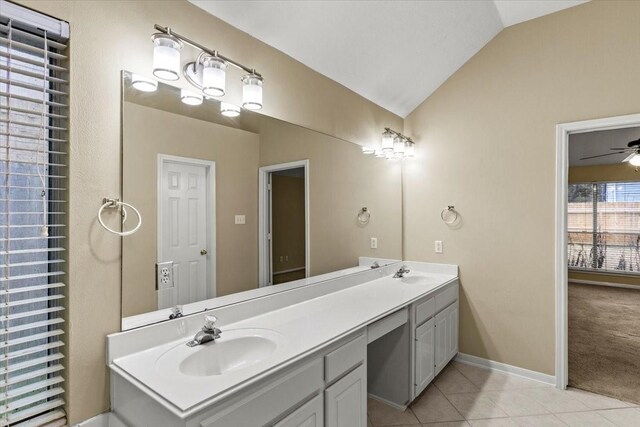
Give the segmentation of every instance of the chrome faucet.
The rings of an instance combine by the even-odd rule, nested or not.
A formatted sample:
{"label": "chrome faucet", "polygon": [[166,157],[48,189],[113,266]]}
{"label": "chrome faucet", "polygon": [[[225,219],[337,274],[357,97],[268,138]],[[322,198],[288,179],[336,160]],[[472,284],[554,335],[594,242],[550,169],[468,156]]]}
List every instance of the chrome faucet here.
{"label": "chrome faucet", "polygon": [[171,308],[171,313],[169,317],[170,321],[171,320],[178,318],[183,317],[183,311],[182,305],[177,305]]}
{"label": "chrome faucet", "polygon": [[380,268],[380,266],[378,262],[379,261],[375,261],[371,266],[371,267],[369,268],[374,269]]}
{"label": "chrome faucet", "polygon": [[186,343],[187,346],[192,347],[204,344],[211,341],[214,341],[220,338],[221,330],[215,327],[217,320],[216,316],[210,315],[205,315],[205,323],[201,330],[197,333],[192,340]]}
{"label": "chrome faucet", "polygon": [[405,274],[409,273],[411,271],[404,265],[394,274],[393,278],[403,278]]}

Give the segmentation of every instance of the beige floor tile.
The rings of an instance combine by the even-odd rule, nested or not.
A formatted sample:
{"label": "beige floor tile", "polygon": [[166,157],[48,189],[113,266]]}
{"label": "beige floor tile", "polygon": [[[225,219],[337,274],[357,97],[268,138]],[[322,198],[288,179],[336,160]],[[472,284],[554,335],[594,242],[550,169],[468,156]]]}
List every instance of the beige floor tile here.
{"label": "beige floor tile", "polygon": [[517,425],[523,427],[566,427],[566,425],[559,419],[553,415],[549,414],[550,415],[541,415],[522,417],[517,417],[513,418]]}
{"label": "beige floor tile", "polygon": [[511,390],[509,391],[502,391],[484,392],[483,394],[488,397],[511,417],[533,415],[547,414],[550,412],[545,407],[532,398],[520,393],[518,390]]}
{"label": "beige floor tile", "polygon": [[588,411],[592,408],[590,408],[570,394],[565,391],[550,387],[546,388],[539,388],[519,390],[518,393],[525,395],[535,400],[547,409],[550,413],[579,412]]}
{"label": "beige floor tile", "polygon": [[451,365],[450,365],[438,375],[435,380],[434,383],[441,392],[446,395],[455,393],[472,392],[479,391],[479,389],[457,369]]}
{"label": "beige floor tile", "polygon": [[570,427],[611,427],[615,425],[593,410],[589,412],[575,412],[556,414],[557,419],[558,418]]}
{"label": "beige floor tile", "polygon": [[472,427],[519,427],[511,418],[495,418],[493,419],[471,420],[470,423]]}
{"label": "beige floor tile", "polygon": [[498,418],[505,418],[509,415],[499,407],[487,396],[480,392],[478,393],[462,393],[449,395],[447,398],[460,413],[468,420],[475,419]]}
{"label": "beige floor tile", "polygon": [[434,423],[430,423],[424,424],[421,426],[426,427],[468,427],[471,425],[466,421],[455,421],[454,422]]}
{"label": "beige floor tile", "polygon": [[384,404],[374,399],[369,399],[367,405],[368,415],[369,419],[374,427],[391,426],[416,425],[420,423],[411,410],[400,411],[400,410]]}
{"label": "beige floor tile", "polygon": [[463,421],[464,417],[459,413],[449,401],[434,385],[430,385],[414,402],[411,406],[411,409],[421,423],[431,423],[455,421]]}
{"label": "beige floor tile", "polygon": [[478,388],[483,391],[492,391],[509,390],[544,387],[549,387],[548,385],[535,381],[528,380],[523,378],[470,365],[456,362],[452,365],[457,369]]}
{"label": "beige floor tile", "polygon": [[636,408],[624,408],[622,409],[616,409],[602,410],[596,412],[619,427],[636,427],[640,426],[640,409]]}
{"label": "beige floor tile", "polygon": [[573,388],[568,388],[565,392],[591,409],[599,410],[604,409],[623,408],[632,406],[631,404],[619,400]]}

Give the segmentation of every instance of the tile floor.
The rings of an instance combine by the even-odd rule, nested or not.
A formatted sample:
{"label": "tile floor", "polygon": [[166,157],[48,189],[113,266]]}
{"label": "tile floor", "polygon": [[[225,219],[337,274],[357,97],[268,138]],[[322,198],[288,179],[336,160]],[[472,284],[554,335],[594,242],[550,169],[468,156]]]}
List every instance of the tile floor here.
{"label": "tile floor", "polygon": [[451,362],[404,413],[370,398],[368,405],[369,427],[385,427],[389,426],[404,427],[436,426],[441,427],[486,427],[533,426],[537,427],[556,426],[585,427],[629,426],[640,427],[640,405],[633,404],[575,389],[561,391],[551,386],[509,375],[455,362]]}

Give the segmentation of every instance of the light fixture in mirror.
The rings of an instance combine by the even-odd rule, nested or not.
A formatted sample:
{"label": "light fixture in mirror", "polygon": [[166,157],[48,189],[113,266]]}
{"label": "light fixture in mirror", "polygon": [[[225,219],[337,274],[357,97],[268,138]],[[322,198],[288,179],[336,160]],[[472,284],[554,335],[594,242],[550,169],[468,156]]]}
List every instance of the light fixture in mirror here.
{"label": "light fixture in mirror", "polygon": [[174,37],[167,34],[157,33],[152,36],[152,40],[154,44],[153,59],[153,75],[164,80],[174,81],[179,79],[180,59],[180,50],[182,47],[182,43]]}
{"label": "light fixture in mirror", "polygon": [[206,96],[220,97],[225,95],[226,63],[218,57],[210,56],[205,56],[202,61],[202,91]]}
{"label": "light fixture in mirror", "polygon": [[393,152],[396,157],[401,157],[404,155],[405,149],[405,139],[399,136],[395,138],[393,146]]}
{"label": "light fixture in mirror", "polygon": [[242,79],[243,85],[243,108],[250,110],[258,110],[262,108],[262,87],[263,81],[262,77],[252,73],[244,76]]}
{"label": "light fixture in mirror", "polygon": [[220,111],[223,116],[230,117],[237,117],[240,115],[241,111],[240,107],[236,106],[236,105],[224,102],[220,102]]}
{"label": "light fixture in mirror", "polygon": [[193,106],[201,105],[203,101],[203,97],[202,95],[186,89],[182,89],[181,92],[181,101],[185,104]]}
{"label": "light fixture in mirror", "polygon": [[143,76],[138,74],[132,74],[131,84],[134,89],[144,92],[153,92],[157,90],[158,85],[158,81]]}
{"label": "light fixture in mirror", "polygon": [[383,134],[382,137],[381,150],[384,152],[392,152],[393,150],[394,139],[395,135],[394,134],[391,130],[387,128]]}
{"label": "light fixture in mirror", "polygon": [[408,142],[405,151],[405,157],[414,157],[415,155],[415,143],[410,139],[408,139]]}

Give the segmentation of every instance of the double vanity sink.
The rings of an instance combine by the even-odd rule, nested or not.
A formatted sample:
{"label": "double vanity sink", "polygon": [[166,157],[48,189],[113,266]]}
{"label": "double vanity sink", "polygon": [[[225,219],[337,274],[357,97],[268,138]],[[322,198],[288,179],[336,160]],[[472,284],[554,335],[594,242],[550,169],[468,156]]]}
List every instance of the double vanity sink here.
{"label": "double vanity sink", "polygon": [[[403,277],[393,278],[401,263],[334,279],[215,310],[221,332],[215,340],[195,346],[186,345],[204,324],[204,313],[113,335],[108,338],[108,362],[111,369],[112,410],[128,425],[241,426],[366,426],[366,394],[401,408],[409,404],[457,351],[457,303],[458,287],[456,266],[419,263],[405,263],[412,271]],[[396,342],[391,349],[384,339]]]}

